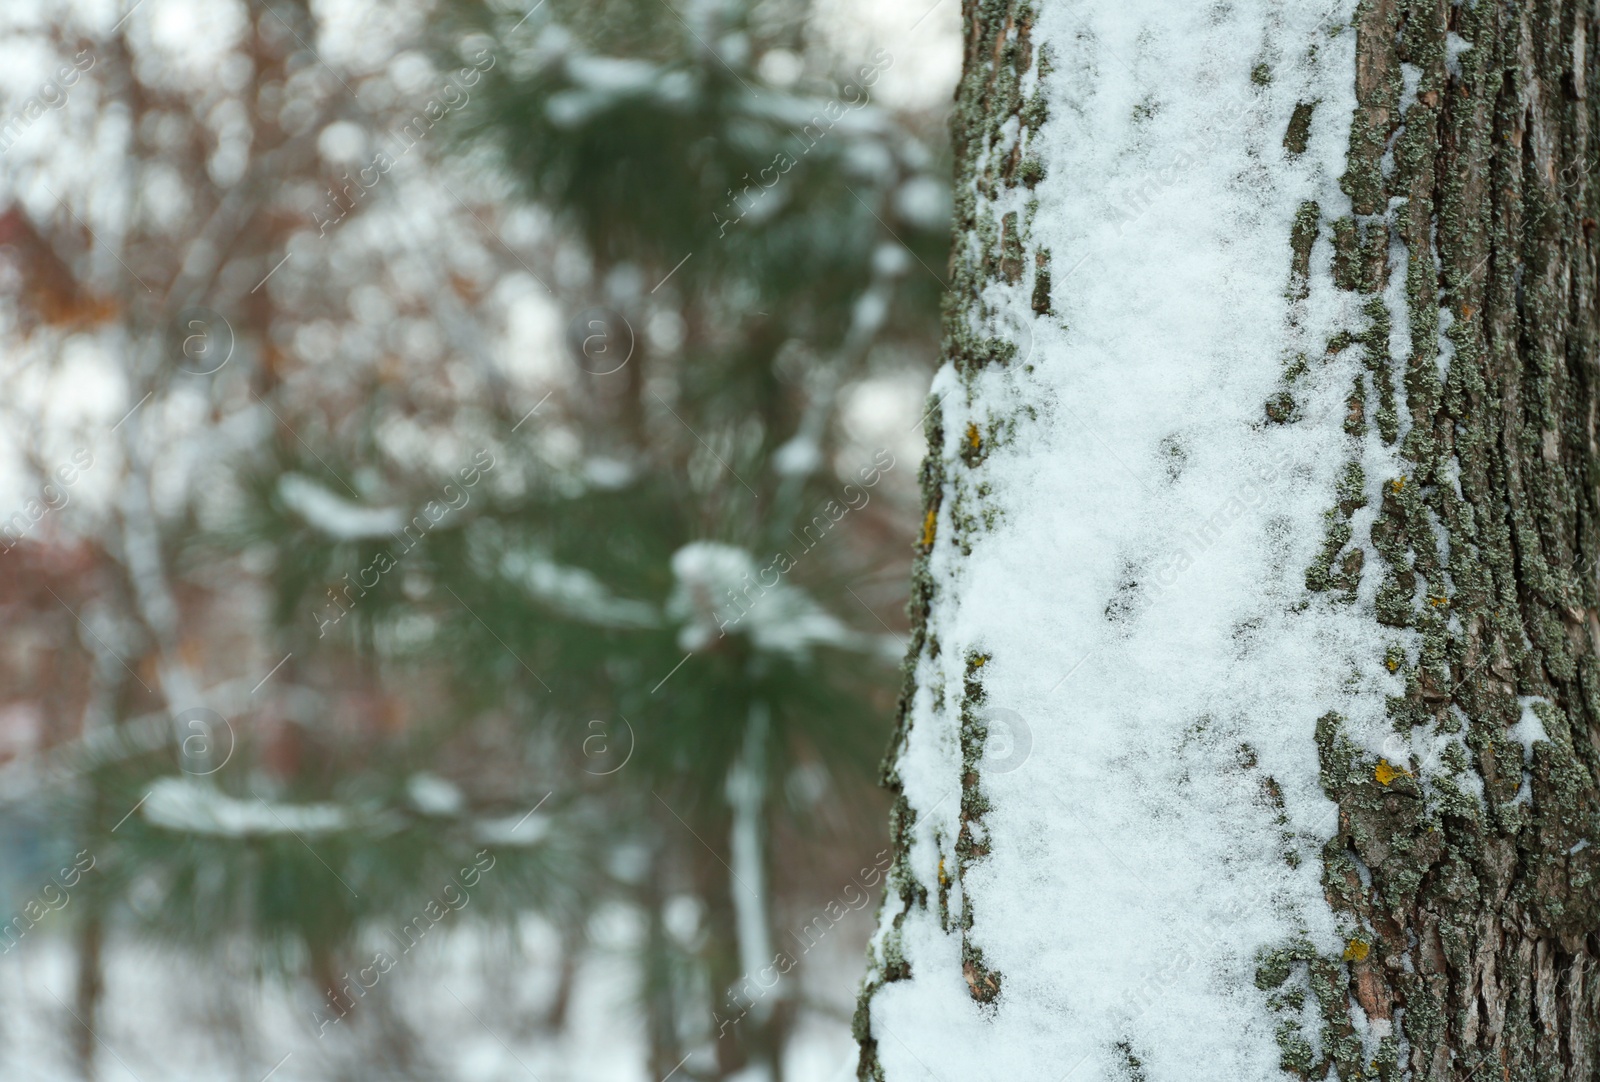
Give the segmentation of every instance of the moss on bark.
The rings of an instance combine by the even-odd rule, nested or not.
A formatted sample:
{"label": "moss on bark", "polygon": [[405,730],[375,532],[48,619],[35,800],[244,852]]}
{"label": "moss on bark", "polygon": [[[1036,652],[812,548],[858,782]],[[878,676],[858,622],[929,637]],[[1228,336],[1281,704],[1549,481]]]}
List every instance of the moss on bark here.
{"label": "moss on bark", "polygon": [[[1368,540],[1380,556],[1377,619],[1416,632],[1417,657],[1392,648],[1385,664],[1405,677],[1406,694],[1390,699],[1389,715],[1402,746],[1444,746],[1439,754],[1393,763],[1356,750],[1332,714],[1318,724],[1323,789],[1340,805],[1337,832],[1324,853],[1324,893],[1359,945],[1332,959],[1290,949],[1262,959],[1262,986],[1280,988],[1301,965],[1327,1007],[1315,1034],[1289,1019],[1299,1005],[1281,999],[1283,1066],[1306,1077],[1460,1079],[1488,1063],[1495,1079],[1595,1079],[1600,1068],[1600,859],[1589,846],[1600,839],[1600,599],[1597,595],[1597,308],[1593,237],[1596,107],[1587,94],[1597,46],[1586,9],[1566,2],[1446,4],[1363,0],[1357,15],[1357,109],[1343,184],[1357,216],[1332,223],[1337,285],[1367,295],[1364,342],[1375,395],[1352,396],[1352,432],[1374,423],[1387,442],[1399,438],[1403,394],[1405,475],[1388,479]],[[1331,589],[1340,557],[1359,550],[1342,503],[1307,585]],[[1405,249],[1405,312],[1389,313],[1381,298],[1391,234]],[[1410,357],[1398,387],[1387,355],[1390,319],[1402,315],[1410,325]],[[1531,708],[1549,736],[1527,752],[1509,731]],[[1352,1009],[1366,1017],[1366,1040],[1352,1040]],[[1408,64],[1416,94],[1400,101]],[[1305,243],[1298,230],[1292,255],[1298,271]]]}
{"label": "moss on bark", "polygon": [[[1368,478],[1354,452],[1306,585],[1326,603],[1355,604],[1373,575],[1374,619],[1397,630],[1381,661],[1405,687],[1387,703],[1398,751],[1380,758],[1358,748],[1336,713],[1315,722],[1323,788],[1339,807],[1334,835],[1322,854],[1324,895],[1348,933],[1343,951],[1324,956],[1305,938],[1262,956],[1257,981],[1281,1016],[1282,1066],[1306,1078],[1593,1080],[1600,1076],[1600,368],[1600,254],[1594,243],[1600,211],[1600,115],[1589,90],[1600,49],[1589,8],[1570,1],[1361,0],[1356,14],[1356,106],[1343,178],[1350,214],[1304,203],[1289,236],[1289,319],[1307,295],[1316,238],[1332,244],[1336,286],[1362,297],[1360,321],[1327,342],[1326,355],[1362,349],[1345,425],[1350,437],[1397,446],[1405,465],[1396,477]],[[945,354],[965,390],[979,371],[1018,362],[1017,346],[995,333],[981,297],[998,282],[1043,316],[1051,312],[1049,256],[1030,242],[1031,213],[996,212],[1000,194],[1037,185],[1044,169],[1027,144],[1048,111],[1027,73],[1049,74],[1050,56],[1031,42],[1031,9],[1015,0],[967,0],[964,72],[952,126],[956,152],[955,241],[945,313]],[[907,859],[915,816],[894,772],[894,755],[905,742],[918,666],[941,652],[928,618],[938,590],[927,563],[938,545],[965,553],[984,528],[982,463],[1004,432],[963,412],[946,447],[947,403],[930,409],[930,455],[922,470],[925,520],[912,593],[913,638],[886,783],[896,795],[887,927],[874,952],[855,1015],[862,1079],[883,1079],[870,1019],[874,992],[911,974],[897,935],[906,914],[932,904],[963,943],[964,972],[975,999],[992,1002],[1004,985],[984,966],[961,876],[992,844],[983,831],[981,664],[970,658],[960,695],[930,687],[937,709],[962,714],[962,824],[934,883],[919,882]],[[1284,389],[1264,405],[1269,422],[1300,421],[1291,387],[1314,359],[1288,358]],[[1283,146],[1301,154],[1328,112],[1307,101],[1294,110]],[[1547,736],[1527,750],[1511,731],[1530,710]],[[1405,327],[1410,355],[1392,355],[1393,327]],[[1141,1067],[1133,1048],[1124,1048],[1131,1078]]]}
{"label": "moss on bark", "polygon": [[[963,395],[978,371],[1019,362],[1018,348],[1010,338],[978,330],[992,323],[981,297],[987,284],[1000,283],[1017,291],[1024,307],[1041,316],[1051,312],[1050,254],[1033,243],[1029,226],[1036,204],[997,216],[992,206],[1002,193],[1033,189],[1046,175],[1042,159],[1028,151],[1031,137],[1047,119],[1048,107],[1036,84],[1050,73],[1050,55],[1032,44],[1033,7],[1029,0],[966,0],[963,73],[951,122],[955,157],[953,241],[949,289],[944,299],[944,358],[961,378]],[[958,707],[962,723],[961,831],[941,861],[937,883],[921,884],[910,866],[909,852],[916,813],[906,799],[894,765],[908,735],[919,664],[939,659],[940,645],[929,617],[938,591],[928,563],[938,544],[969,554],[975,538],[993,525],[996,512],[985,504],[988,490],[978,471],[993,447],[1009,436],[1010,425],[975,419],[962,428],[953,453],[946,452],[946,403],[934,401],[926,425],[930,450],[922,468],[924,526],[914,569],[911,606],[912,630],[895,730],[882,778],[897,800],[891,822],[892,865],[885,903],[890,926],[872,953],[859,996],[853,1027],[860,1049],[858,1077],[866,1081],[884,1078],[871,1025],[872,996],[885,984],[911,976],[896,934],[911,909],[937,905],[943,926],[962,936],[963,976],[975,1001],[988,1004],[999,998],[1003,977],[985,964],[981,946],[971,939],[971,901],[959,884],[968,867],[987,853],[980,763],[986,731],[979,709],[983,696],[979,655],[967,658],[967,676]],[[947,912],[952,891],[960,891],[960,913]],[[939,708],[944,708],[940,689],[933,689]]]}

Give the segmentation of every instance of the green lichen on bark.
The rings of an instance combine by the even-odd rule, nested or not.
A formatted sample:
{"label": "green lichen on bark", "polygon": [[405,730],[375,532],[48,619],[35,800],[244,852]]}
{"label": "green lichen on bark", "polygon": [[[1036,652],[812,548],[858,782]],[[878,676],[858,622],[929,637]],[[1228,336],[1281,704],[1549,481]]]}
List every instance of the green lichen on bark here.
{"label": "green lichen on bark", "polygon": [[956,881],[961,887],[961,911],[957,922],[962,940],[963,975],[973,999],[987,1004],[999,997],[1002,975],[986,965],[982,949],[972,938],[973,914],[970,894],[966,888],[967,874],[972,865],[987,856],[990,850],[989,834],[983,819],[992,807],[982,787],[981,764],[988,735],[988,727],[982,709],[987,696],[981,679],[983,666],[990,660],[989,655],[974,653],[967,657],[959,720],[959,733],[962,762],[960,811],[961,828],[955,843]]}
{"label": "green lichen on bark", "polygon": [[915,545],[911,595],[908,605],[912,638],[902,666],[902,681],[895,726],[880,774],[880,783],[893,794],[890,816],[891,862],[885,881],[885,896],[877,912],[880,924],[886,911],[892,913],[891,925],[874,950],[852,1019],[852,1032],[860,1048],[859,1077],[882,1082],[883,1077],[870,1027],[870,994],[884,984],[909,979],[912,971],[901,946],[901,926],[911,910],[928,905],[928,890],[919,881],[909,863],[909,833],[918,816],[906,798],[895,765],[908,733],[911,704],[917,685],[917,662],[924,657],[937,659],[941,648],[929,618],[937,587],[928,567],[928,558],[937,539],[937,525],[944,494],[943,419],[935,399],[925,413],[924,434],[930,450],[920,466],[919,480],[922,496],[923,530]]}
{"label": "green lichen on bark", "polygon": [[1305,201],[1298,207],[1291,234],[1291,249],[1292,255],[1289,297],[1293,301],[1303,301],[1308,295],[1311,252],[1318,234],[1321,211],[1316,201]]}
{"label": "green lichen on bark", "polygon": [[1339,600],[1354,602],[1363,563],[1360,549],[1346,549],[1354,534],[1349,520],[1354,512],[1365,504],[1365,475],[1358,461],[1350,461],[1346,466],[1338,488],[1338,503],[1325,514],[1325,535],[1322,550],[1306,572],[1307,588],[1313,592],[1338,591]]}
{"label": "green lichen on bark", "polygon": [[[1046,176],[1042,158],[1030,150],[1032,138],[1049,114],[1041,83],[1051,69],[1048,51],[1034,49],[1031,36],[1035,10],[1027,0],[971,0],[966,7],[965,57],[951,127],[955,155],[953,249],[943,309],[943,354],[963,383],[955,398],[931,403],[927,425],[929,454],[922,468],[923,528],[917,544],[911,605],[912,639],[905,664],[896,728],[883,769],[883,782],[896,799],[891,824],[892,863],[884,902],[889,924],[871,955],[852,1023],[859,1049],[858,1078],[882,1082],[883,1073],[872,1028],[872,997],[884,984],[910,978],[911,968],[901,949],[898,930],[910,912],[936,905],[942,922],[962,936],[963,976],[975,1001],[992,1004],[1000,994],[1001,976],[984,963],[981,947],[971,940],[971,900],[959,883],[967,867],[987,852],[981,817],[987,806],[979,775],[984,727],[977,710],[983,694],[972,657],[959,706],[963,757],[961,831],[939,863],[938,883],[921,883],[910,865],[911,828],[916,818],[895,767],[908,736],[921,662],[938,660],[941,649],[931,615],[939,586],[929,569],[937,545],[963,555],[999,515],[981,471],[984,460],[1013,433],[1016,421],[977,418],[958,424],[953,454],[946,446],[947,422],[963,396],[970,406],[972,380],[986,368],[1009,368],[1020,360],[1015,331],[997,327],[982,295],[994,283],[1013,290],[1026,310],[1042,316],[1051,312],[1050,254],[1031,242],[1032,202],[1023,213],[995,210],[1002,195],[1033,190]],[[959,914],[948,914],[952,891],[959,891]],[[933,688],[937,709],[944,709],[943,689]]]}
{"label": "green lichen on bark", "polygon": [[[1016,343],[1002,334],[987,334],[978,329],[991,320],[980,295],[993,280],[1015,285],[1024,279],[1029,263],[1034,265],[1032,304],[1035,311],[1049,311],[1048,255],[1041,261],[1032,249],[1029,217],[1009,210],[996,219],[993,205],[1004,193],[1034,188],[1046,175],[1043,160],[1029,149],[1033,138],[1049,112],[1040,85],[1051,67],[1047,48],[1036,52],[1032,44],[1033,7],[1025,0],[983,0],[969,9],[964,69],[951,122],[956,167],[951,275],[944,303],[944,354],[966,378],[991,365],[1006,365],[1016,359]],[[1030,71],[1036,72],[1031,93],[1024,97]],[[1019,122],[1013,134],[1004,130],[1013,117]]]}
{"label": "green lichen on bark", "polygon": [[1295,107],[1283,141],[1284,148],[1290,155],[1299,155],[1307,149],[1310,128],[1316,102],[1300,102]]}
{"label": "green lichen on bark", "polygon": [[[1336,714],[1317,723],[1323,788],[1339,805],[1338,826],[1323,855],[1325,896],[1353,938],[1341,959],[1291,951],[1262,960],[1262,987],[1284,986],[1296,965],[1331,997],[1316,1034],[1286,1018],[1279,1036],[1285,1067],[1305,1077],[1461,1079],[1487,1063],[1483,1078],[1592,1081],[1600,1070],[1600,671],[1600,609],[1595,562],[1600,553],[1600,386],[1594,172],[1600,116],[1590,95],[1597,41],[1587,9],[1566,2],[1453,4],[1363,0],[1357,14],[1356,110],[1343,186],[1355,214],[1332,224],[1336,285],[1364,295],[1367,328],[1329,350],[1363,343],[1371,388],[1351,397],[1356,432],[1373,423],[1387,443],[1399,438],[1405,474],[1387,480],[1367,539],[1378,555],[1377,620],[1412,633],[1416,658],[1394,646],[1384,659],[1406,688],[1387,702],[1396,737],[1436,752],[1395,763],[1356,749]],[[1307,585],[1330,589],[1341,552],[1359,548],[1338,511]],[[1382,300],[1391,235],[1405,249],[1404,313],[1388,312]],[[1390,323],[1403,314],[1411,342],[1398,403],[1388,347]],[[1547,736],[1527,749],[1509,732],[1531,710]],[[1348,1003],[1367,1016],[1369,1040],[1350,1044]]]}
{"label": "green lichen on bark", "polygon": [[1031,306],[1036,315],[1049,315],[1052,310],[1051,297],[1052,281],[1050,267],[1050,250],[1041,247],[1035,251],[1035,279],[1031,299]]}

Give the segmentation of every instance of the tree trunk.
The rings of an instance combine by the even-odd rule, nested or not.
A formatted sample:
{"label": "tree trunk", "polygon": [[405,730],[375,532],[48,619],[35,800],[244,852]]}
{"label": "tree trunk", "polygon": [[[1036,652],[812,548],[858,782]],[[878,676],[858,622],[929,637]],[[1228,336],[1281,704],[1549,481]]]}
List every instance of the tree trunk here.
{"label": "tree trunk", "polygon": [[662,1078],[679,1063],[681,1044],[678,1028],[678,998],[681,981],[676,977],[673,956],[675,949],[664,918],[664,909],[670,890],[666,861],[658,843],[641,887],[641,900],[647,916],[646,946],[643,957],[641,995],[645,1010],[647,1049],[647,1068],[652,1078]]}
{"label": "tree trunk", "polygon": [[912,643],[889,763],[895,860],[856,1015],[861,1079],[1173,1079],[1600,1079],[1600,458],[1595,239],[1600,204],[1590,84],[1597,48],[1587,7],[1559,0],[1512,2],[1083,0],[1070,4],[966,1],[965,69],[955,113],[956,219],[943,367],[933,385]]}
{"label": "tree trunk", "polygon": [[96,1077],[96,1045],[101,1022],[100,1011],[104,994],[104,921],[98,892],[92,892],[85,904],[93,908],[80,922],[75,939],[76,959],[75,1007],[73,1013],[75,1025],[71,1026],[73,1055],[79,1078],[87,1082],[93,1082]]}

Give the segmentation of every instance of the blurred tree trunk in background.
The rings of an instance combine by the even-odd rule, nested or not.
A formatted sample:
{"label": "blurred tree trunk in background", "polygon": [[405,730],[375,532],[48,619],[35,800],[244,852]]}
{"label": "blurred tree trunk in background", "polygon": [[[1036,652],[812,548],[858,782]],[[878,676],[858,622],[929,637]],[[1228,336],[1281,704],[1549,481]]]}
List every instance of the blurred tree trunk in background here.
{"label": "blurred tree trunk in background", "polygon": [[[896,859],[856,1017],[861,1080],[971,1077],[969,1062],[1031,1079],[1309,1077],[1600,1079],[1600,310],[1597,306],[1597,32],[1591,4],[1366,0],[1354,5],[1028,4],[966,3],[966,60],[956,111],[955,276],[924,477],[925,545],[914,574],[914,636],[888,773]],[[1049,599],[1048,619],[984,604],[1025,590]],[[1000,729],[1032,739],[1027,763],[995,759]],[[1204,372],[1190,403],[1174,401],[1184,366]],[[1224,795],[1190,821],[1183,812],[1212,781]],[[1084,529],[1037,506],[1073,502]],[[1162,689],[1195,655],[1218,660]]]}
{"label": "blurred tree trunk in background", "polygon": [[91,911],[81,916],[76,932],[76,964],[77,968],[73,1014],[76,1025],[72,1026],[74,1059],[81,1077],[87,1080],[95,1079],[96,1035],[102,998],[104,991],[103,955],[105,926],[102,907],[96,903],[92,897],[85,903]]}

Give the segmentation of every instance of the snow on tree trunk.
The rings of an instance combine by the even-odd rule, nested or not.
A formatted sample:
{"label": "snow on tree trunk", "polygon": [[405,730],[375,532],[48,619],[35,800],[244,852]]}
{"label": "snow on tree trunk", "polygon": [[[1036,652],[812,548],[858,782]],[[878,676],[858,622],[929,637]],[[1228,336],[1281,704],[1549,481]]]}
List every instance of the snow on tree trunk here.
{"label": "snow on tree trunk", "polygon": [[856,1014],[861,1079],[1219,1080],[1318,1077],[1558,1079],[1600,1078],[1600,649],[1596,254],[1593,34],[1586,8],[1570,3],[1194,0],[966,1],[965,67],[954,123],[958,197],[944,364],[932,388],[913,640],[889,764],[895,861]]}

